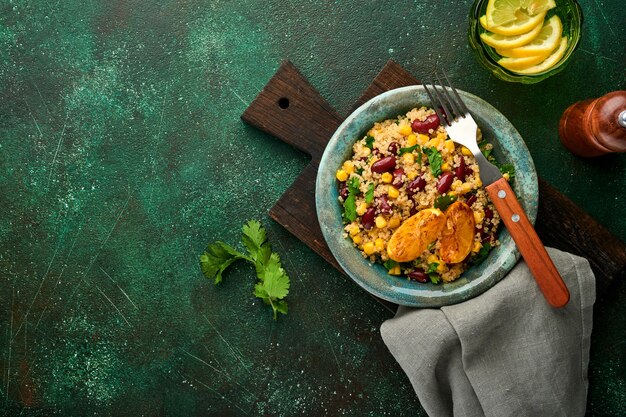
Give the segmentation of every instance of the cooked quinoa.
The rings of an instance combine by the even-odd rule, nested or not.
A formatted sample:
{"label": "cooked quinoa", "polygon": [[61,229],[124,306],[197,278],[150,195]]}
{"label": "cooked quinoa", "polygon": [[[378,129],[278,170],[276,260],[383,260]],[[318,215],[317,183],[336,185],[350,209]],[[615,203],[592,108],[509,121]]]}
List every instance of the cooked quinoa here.
{"label": "cooked quinoa", "polygon": [[[412,109],[403,115],[374,124],[364,137],[354,143],[351,156],[335,174],[339,183],[339,202],[343,205],[345,222],[344,233],[369,261],[384,264],[390,274],[425,282],[427,276],[434,284],[440,280],[447,282],[455,280],[479,258],[483,258],[490,249],[499,244],[496,233],[500,220],[482,185],[479,175],[479,167],[470,151],[449,139],[445,130],[432,109],[422,107]],[[456,201],[465,202],[472,210],[476,227],[471,253],[461,263],[445,264],[439,254],[440,243],[438,239],[413,261],[398,263],[388,258],[387,244],[395,230],[407,219],[421,210],[429,208],[439,208],[445,211],[446,204]],[[478,139],[482,149],[490,151],[492,144],[482,143],[482,136],[479,129]]]}

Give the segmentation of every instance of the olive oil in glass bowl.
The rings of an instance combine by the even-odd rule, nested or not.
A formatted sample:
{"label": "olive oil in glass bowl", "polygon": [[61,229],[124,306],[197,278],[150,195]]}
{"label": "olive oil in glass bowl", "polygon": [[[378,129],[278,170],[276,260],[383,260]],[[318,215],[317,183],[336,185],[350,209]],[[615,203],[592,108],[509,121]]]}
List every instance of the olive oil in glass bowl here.
{"label": "olive oil in glass bowl", "polygon": [[560,60],[544,71],[534,74],[518,74],[503,67],[497,63],[502,57],[493,47],[488,45],[482,40],[480,35],[488,31],[480,24],[480,17],[486,14],[487,6],[490,0],[475,0],[470,12],[468,34],[469,42],[479,62],[499,79],[510,82],[517,82],[525,84],[535,84],[562,71],[568,63],[581,38],[582,22],[583,18],[580,6],[575,0],[555,0],[556,6],[548,11],[545,17],[545,22],[556,14],[562,22],[562,37],[567,37],[567,45],[564,53]]}

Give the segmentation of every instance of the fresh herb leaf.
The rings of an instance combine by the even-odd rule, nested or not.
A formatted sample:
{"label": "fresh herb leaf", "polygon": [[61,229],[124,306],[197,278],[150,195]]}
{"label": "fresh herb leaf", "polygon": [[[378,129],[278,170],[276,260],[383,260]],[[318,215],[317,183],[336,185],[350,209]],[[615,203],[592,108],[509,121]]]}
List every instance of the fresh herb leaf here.
{"label": "fresh herb leaf", "polygon": [[200,263],[202,272],[207,278],[215,280],[215,284],[219,284],[222,280],[222,273],[234,262],[240,259],[252,260],[243,254],[237,251],[229,245],[220,241],[218,241],[207,246],[206,250],[200,257]]}
{"label": "fresh herb leaf", "polygon": [[436,272],[439,265],[439,263],[434,262],[436,263],[432,263],[428,264],[428,267],[426,271],[425,271],[428,276],[433,284],[438,284],[440,280],[440,275]]}
{"label": "fresh herb leaf", "polygon": [[390,270],[399,265],[398,262],[395,261],[391,259],[389,259],[383,263],[384,267],[388,270]]}
{"label": "fresh herb leaf", "polygon": [[359,179],[356,177],[352,177],[348,183],[348,189],[350,194],[354,194],[355,195],[359,194],[360,190],[359,191],[360,184]]}
{"label": "fresh herb leaf", "polygon": [[200,257],[200,264],[203,274],[210,279],[214,279],[216,285],[222,281],[222,274],[228,266],[240,258],[254,264],[259,281],[255,286],[254,295],[261,299],[273,309],[274,319],[278,318],[277,313],[287,314],[288,310],[287,304],[284,298],[289,294],[290,281],[288,276],[282,267],[280,257],[277,253],[271,252],[271,248],[267,240],[266,230],[261,226],[260,222],[252,220],[245,224],[242,229],[242,241],[250,256],[244,255],[228,244],[218,241],[208,245],[206,250]]}
{"label": "fresh herb leaf", "polygon": [[418,165],[420,165],[421,167],[423,154],[421,151],[418,153],[418,157],[417,161]]}
{"label": "fresh herb leaf", "polygon": [[428,157],[431,172],[434,177],[438,177],[442,172],[441,167],[443,160],[441,153],[435,148],[433,147],[431,148],[423,148],[424,154],[425,152]]}
{"label": "fresh herb leaf", "polygon": [[493,150],[494,149],[489,149],[481,148],[481,151],[485,157],[485,158],[489,159]]}
{"label": "fresh herb leaf", "polygon": [[344,206],[344,217],[345,217],[347,221],[351,222],[355,220],[356,218],[356,206],[355,197],[353,193],[350,193],[346,199],[343,206]]}
{"label": "fresh herb leaf", "polygon": [[375,141],[375,139],[373,136],[369,136],[369,134],[365,139],[365,146],[372,150],[373,149],[373,145]]}
{"label": "fresh herb leaf", "polygon": [[434,207],[443,211],[444,211],[453,203],[457,200],[457,196],[453,195],[444,195],[437,197],[434,204]]}
{"label": "fresh herb leaf", "polygon": [[400,147],[399,154],[400,156],[406,153],[408,153],[418,149],[419,145],[417,144],[409,147],[401,148]]}
{"label": "fresh herb leaf", "polygon": [[261,281],[255,285],[254,295],[262,300],[267,304],[271,305],[274,313],[274,319],[277,319],[277,311],[286,314],[286,302],[282,301],[283,305],[279,302],[289,294],[290,281],[289,278],[281,266],[280,259],[276,253],[272,253],[267,266],[259,277]]}
{"label": "fresh herb leaf", "polygon": [[509,180],[511,181],[515,179],[515,169],[513,165],[509,163],[504,163],[506,164],[502,164],[499,168],[502,174],[507,173],[509,174]]}
{"label": "fresh herb leaf", "polygon": [[365,194],[365,203],[369,203],[368,204],[372,202],[374,198],[374,188],[375,188],[373,183],[371,183],[368,188],[367,192]]}
{"label": "fresh herb leaf", "polygon": [[481,263],[485,260],[488,255],[491,248],[491,244],[487,241],[481,248],[472,258],[470,263],[473,265],[477,265]]}
{"label": "fresh herb leaf", "polygon": [[242,241],[244,245],[248,251],[251,257],[256,261],[258,254],[262,247],[265,243],[267,239],[266,231],[257,220],[251,220],[245,224],[242,229]]}
{"label": "fresh herb leaf", "polygon": [[357,168],[356,171],[357,174],[360,175],[363,173],[364,169],[362,168]]}
{"label": "fresh herb leaf", "polygon": [[436,245],[436,242],[432,242],[428,245],[427,250],[431,251],[430,250]]}

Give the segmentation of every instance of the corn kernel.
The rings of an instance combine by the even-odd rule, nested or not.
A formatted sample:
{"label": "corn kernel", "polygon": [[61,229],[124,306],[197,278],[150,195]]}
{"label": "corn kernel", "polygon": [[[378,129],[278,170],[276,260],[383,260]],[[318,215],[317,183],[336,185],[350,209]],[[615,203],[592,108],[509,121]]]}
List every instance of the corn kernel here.
{"label": "corn kernel", "polygon": [[473,211],[473,213],[475,221],[476,224],[480,224],[482,221],[485,215],[484,212],[480,211]]}
{"label": "corn kernel", "polygon": [[360,235],[354,235],[356,236],[352,236],[352,241],[357,245],[361,243],[362,239]]}
{"label": "corn kernel", "polygon": [[348,160],[346,161],[345,161],[342,167],[344,171],[345,171],[349,174],[353,173],[354,171],[354,164],[352,161]]}
{"label": "corn kernel", "polygon": [[431,254],[427,259],[428,263],[440,263],[441,261],[437,255]]}
{"label": "corn kernel", "polygon": [[431,139],[426,142],[425,147],[430,147],[439,148],[439,144],[440,146],[443,142],[443,139],[437,136],[437,137]]}
{"label": "corn kernel", "polygon": [[399,192],[395,187],[391,186],[389,186],[388,191],[388,195],[389,197],[394,199],[398,197],[399,196]]}
{"label": "corn kernel", "polygon": [[404,164],[409,165],[411,165],[415,163],[415,158],[413,154],[411,153],[405,153],[404,155],[403,153],[403,158]]}
{"label": "corn kernel", "polygon": [[401,222],[401,221],[400,217],[396,216],[393,216],[388,223],[388,226],[393,229],[394,229],[400,226]]}
{"label": "corn kernel", "polygon": [[388,274],[393,275],[399,275],[401,274],[401,270],[400,265],[396,265],[388,271]]}
{"label": "corn kernel", "polygon": [[376,216],[375,223],[377,228],[384,228],[387,224],[387,223],[386,219],[382,216],[378,216],[377,218]]}
{"label": "corn kernel", "polygon": [[374,163],[378,161],[379,158],[375,157],[372,157],[369,162],[370,166],[374,164]]}
{"label": "corn kernel", "polygon": [[368,147],[363,147],[362,152],[364,156],[369,156],[371,153],[371,149]]}
{"label": "corn kernel", "polygon": [[410,171],[406,173],[407,178],[410,180],[412,180],[416,178],[417,176],[417,172],[415,171]]}
{"label": "corn kernel", "polygon": [[445,272],[448,268],[446,263],[442,261],[441,260],[437,268],[438,273],[439,272]]}
{"label": "corn kernel", "polygon": [[363,202],[359,204],[356,210],[357,214],[360,216],[364,215],[368,208],[368,204],[364,202]]}
{"label": "corn kernel", "polygon": [[463,182],[457,179],[456,179],[452,182],[451,186],[451,189],[455,190],[461,187],[463,183]]}
{"label": "corn kernel", "polygon": [[381,179],[384,183],[391,183],[393,180],[393,176],[391,173],[387,172],[386,172],[382,174]]}
{"label": "corn kernel", "polygon": [[363,250],[367,256],[371,255],[376,252],[375,246],[376,245],[372,242],[368,242],[363,245]]}
{"label": "corn kernel", "polygon": [[467,147],[463,146],[462,145],[461,151],[463,155],[467,156],[471,156],[473,155],[472,153]]}
{"label": "corn kernel", "polygon": [[476,187],[478,188],[482,187],[483,184],[481,180],[479,179],[481,178],[477,178],[476,181]]}
{"label": "corn kernel", "polygon": [[472,252],[475,253],[479,252],[483,245],[482,244],[480,241],[475,241],[472,250]]}
{"label": "corn kernel", "polygon": [[349,234],[352,236],[354,236],[358,234],[360,230],[359,226],[356,224],[351,224],[349,227]]}
{"label": "corn kernel", "polygon": [[424,134],[418,134],[417,136],[417,140],[418,144],[423,145],[429,141],[429,136]]}
{"label": "corn kernel", "polygon": [[336,172],[336,178],[341,182],[345,182],[348,178],[348,174],[345,170],[341,169]]}
{"label": "corn kernel", "polygon": [[399,127],[398,131],[401,135],[406,136],[411,134],[412,133],[412,129],[410,125],[406,124],[404,124]]}
{"label": "corn kernel", "polygon": [[458,192],[461,194],[465,194],[471,191],[472,189],[472,185],[469,183],[464,183],[459,187]]}
{"label": "corn kernel", "polygon": [[509,181],[510,177],[509,173],[506,173],[506,171],[503,175],[504,178],[508,181]]}
{"label": "corn kernel", "polygon": [[377,238],[375,241],[375,247],[378,252],[380,252],[384,251],[386,246],[384,240],[381,238]]}
{"label": "corn kernel", "polygon": [[444,162],[441,166],[442,171],[450,171],[451,169],[450,164],[448,162]]}
{"label": "corn kernel", "polygon": [[417,138],[415,134],[409,134],[407,138],[407,142],[406,146],[409,147],[413,146],[417,144]]}
{"label": "corn kernel", "polygon": [[447,139],[447,135],[445,131],[441,132],[441,131],[437,133],[436,138],[442,142]]}
{"label": "corn kernel", "polygon": [[451,140],[445,140],[444,145],[444,146],[448,152],[452,153],[454,151],[455,145],[453,141]]}

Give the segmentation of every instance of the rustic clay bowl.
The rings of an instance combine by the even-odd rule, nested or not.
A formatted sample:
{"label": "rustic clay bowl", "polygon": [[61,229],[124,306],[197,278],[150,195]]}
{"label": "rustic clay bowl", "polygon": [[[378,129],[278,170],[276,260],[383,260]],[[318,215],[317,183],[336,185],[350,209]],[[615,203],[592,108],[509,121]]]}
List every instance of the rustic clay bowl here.
{"label": "rustic clay bowl", "polygon": [[[353,143],[362,138],[375,122],[395,117],[421,105],[432,107],[423,86],[410,86],[389,91],[374,98],[357,109],[342,123],[329,141],[321,160],[316,181],[316,206],[318,219],[326,242],[339,264],[354,281],[373,295],[397,304],[416,307],[437,307],[461,302],[479,295],[494,285],[507,274],[519,258],[519,253],[507,230],[502,226],[498,236],[501,245],[492,250],[484,262],[469,269],[456,282],[440,284],[421,283],[390,275],[382,265],[370,263],[352,243],[350,239],[343,237],[342,208],[338,200],[338,190],[334,172],[350,157]],[[485,139],[494,145],[494,154],[499,162],[513,164],[516,174],[514,189],[531,222],[535,221],[538,204],[538,183],[533,161],[523,140],[512,124],[496,109],[483,100],[469,93],[458,91],[481,130]]]}

